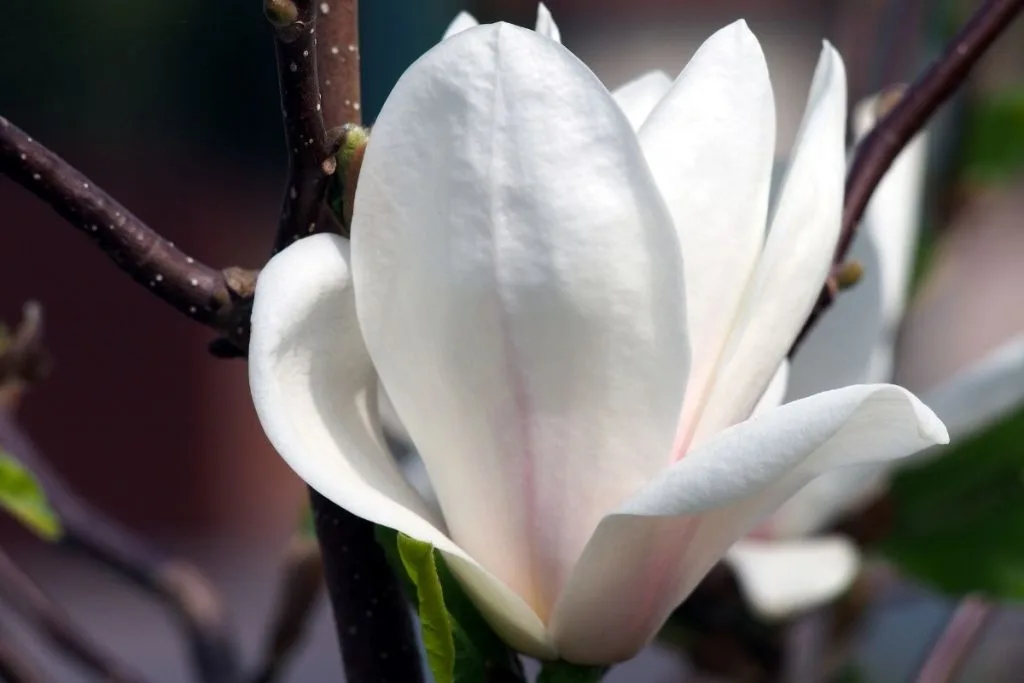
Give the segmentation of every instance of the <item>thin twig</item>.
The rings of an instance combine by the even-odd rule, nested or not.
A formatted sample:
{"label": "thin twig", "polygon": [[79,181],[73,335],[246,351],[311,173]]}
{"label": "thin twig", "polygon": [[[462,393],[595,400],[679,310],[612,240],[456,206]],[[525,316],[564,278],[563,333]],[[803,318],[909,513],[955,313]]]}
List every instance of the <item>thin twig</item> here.
{"label": "thin twig", "polygon": [[316,232],[329,179],[336,167],[333,151],[330,147],[323,121],[317,62],[316,6],[314,0],[265,0],[265,12],[274,29],[278,73],[289,165],[288,176],[274,251],[280,251],[301,237]]}
{"label": "thin twig", "polygon": [[192,661],[198,679],[204,683],[233,683],[240,679],[237,647],[227,621],[223,601],[209,582],[191,565],[159,554],[123,527],[91,507],[69,488],[43,457],[6,411],[0,411],[0,444],[32,472],[45,490],[48,500],[60,519],[64,533],[59,542],[62,547],[91,559],[165,604],[179,620],[189,645]]}
{"label": "thin twig", "polygon": [[24,305],[22,319],[12,335],[0,342],[0,409],[14,409],[24,388],[42,379],[50,368],[50,358],[42,342],[43,336],[43,324],[42,309],[38,302],[31,301]]}
{"label": "thin twig", "polygon": [[244,349],[247,345],[247,312],[245,304],[255,279],[253,274],[238,269],[216,270],[185,254],[136,217],[95,183],[5,118],[0,117],[0,171],[33,193],[84,234],[124,272],[180,312],[223,333]]}
{"label": "thin twig", "polygon": [[289,658],[305,633],[324,585],[323,564],[319,547],[315,540],[298,535],[290,542],[284,563],[275,613],[264,645],[262,662],[255,675],[251,677],[252,683],[271,683],[279,678]]}
{"label": "thin twig", "polygon": [[[963,82],[975,64],[1024,7],[1024,0],[987,0],[972,16],[941,55],[907,90],[904,96],[882,119],[858,146],[847,179],[841,232],[833,262],[835,271],[843,263],[855,236],[858,224],[875,189],[892,163],[906,145],[922,128],[939,107],[944,104]],[[838,292],[833,274],[826,283],[808,319],[793,345],[795,350],[819,318],[830,307]]]}
{"label": "thin twig", "polygon": [[26,574],[20,569],[6,553],[0,550],[0,597],[20,615],[50,639],[53,644],[101,680],[111,683],[140,683],[145,680],[139,674],[130,671],[121,664],[110,659],[88,636],[75,626],[69,616]]}
{"label": "thin twig", "polygon": [[979,639],[985,627],[995,614],[994,606],[977,598],[965,597],[958,603],[944,629],[926,658],[915,680],[919,683],[951,683],[959,673],[968,655]]}
{"label": "thin twig", "polygon": [[319,12],[317,31],[317,51],[321,93],[323,100],[323,120],[328,129],[336,128],[345,124],[360,124],[361,118],[360,49],[358,23],[358,0],[333,0],[329,2],[320,2],[318,6]]}

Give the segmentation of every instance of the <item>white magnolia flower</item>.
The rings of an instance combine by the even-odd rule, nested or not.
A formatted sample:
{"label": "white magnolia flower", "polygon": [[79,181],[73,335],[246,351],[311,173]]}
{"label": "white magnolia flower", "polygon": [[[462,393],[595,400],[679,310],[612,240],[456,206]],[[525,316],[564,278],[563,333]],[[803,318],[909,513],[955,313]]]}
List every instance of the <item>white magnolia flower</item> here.
{"label": "white magnolia flower", "polygon": [[[767,390],[825,279],[839,227],[844,175],[845,80],[843,64],[830,45],[823,48],[793,159],[779,196],[770,202],[775,130],[773,97],[763,53],[742,21],[711,36],[660,100],[646,112],[623,90],[613,96],[555,37],[504,24],[471,27],[442,41],[408,69],[386,100],[366,150],[354,207],[351,242],[326,234],[302,240],[275,256],[258,278],[249,365],[253,397],[262,425],[279,453],[313,488],[356,515],[435,545],[493,628],[515,648],[537,657],[606,664],[636,655],[732,543],[818,473],[840,465],[895,458],[946,440],[945,428],[932,412],[904,389],[888,385],[850,386],[777,407],[782,392]],[[443,513],[435,515],[411,487],[382,444],[376,397],[378,376],[422,459]]]}
{"label": "white magnolia flower", "polygon": [[[849,384],[891,381],[896,373],[896,339],[905,309],[919,225],[927,156],[927,138],[923,133],[902,152],[877,189],[850,253],[865,265],[864,275],[854,289],[844,292],[808,337],[793,359],[786,400],[794,400]],[[872,464],[838,470],[818,478],[790,499],[752,536],[738,543],[727,556],[750,603],[762,616],[779,619],[830,601],[848,588],[859,572],[860,558],[857,548],[845,537],[830,534],[813,536],[843,515],[867,504],[884,490],[892,464]],[[1014,338],[936,387],[912,387],[944,422],[954,442],[970,436],[1008,414],[1024,400],[1024,337]],[[882,101],[878,96],[861,103],[855,114],[855,131],[862,139],[875,124]]]}

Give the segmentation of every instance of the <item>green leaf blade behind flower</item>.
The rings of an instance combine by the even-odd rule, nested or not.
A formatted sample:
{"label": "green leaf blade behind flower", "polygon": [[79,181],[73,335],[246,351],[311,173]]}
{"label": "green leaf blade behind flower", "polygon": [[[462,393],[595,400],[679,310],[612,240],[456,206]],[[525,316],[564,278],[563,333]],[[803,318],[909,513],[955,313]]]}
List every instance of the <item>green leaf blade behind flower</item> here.
{"label": "green leaf blade behind flower", "polygon": [[905,572],[947,593],[955,595],[979,594],[1000,600],[1024,600],[1024,411],[1019,411],[980,434],[950,445],[937,458],[897,473],[890,489],[895,512],[892,529],[879,549]]}
{"label": "green leaf blade behind flower", "polygon": [[0,450],[0,506],[32,532],[48,541],[57,541],[63,532],[59,518],[50,506],[42,488],[31,472],[13,457]]}
{"label": "green leaf blade behind flower", "polygon": [[[399,573],[404,588],[417,607],[421,624],[421,630],[429,664],[436,683],[521,683],[525,680],[519,659],[490,628],[449,570],[443,559],[431,545],[411,538],[379,525],[376,534],[392,567]],[[453,646],[453,660],[448,657],[448,642]]]}
{"label": "green leaf blade behind flower", "polygon": [[446,609],[443,591],[435,562],[433,546],[400,534],[397,539],[398,553],[407,574],[415,586],[423,641],[426,651],[429,666],[434,675],[435,683],[453,683],[455,674],[455,650],[453,626]]}

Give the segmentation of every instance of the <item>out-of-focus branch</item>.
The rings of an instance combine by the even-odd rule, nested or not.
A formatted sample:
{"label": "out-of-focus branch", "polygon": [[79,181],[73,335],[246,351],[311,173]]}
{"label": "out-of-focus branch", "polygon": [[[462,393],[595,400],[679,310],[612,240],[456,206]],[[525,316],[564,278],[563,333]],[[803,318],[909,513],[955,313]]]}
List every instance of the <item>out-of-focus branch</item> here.
{"label": "out-of-focus branch", "polygon": [[856,233],[857,226],[876,187],[899,153],[964,81],[975,64],[1024,7],[1024,0],[986,0],[974,13],[941,55],[907,90],[903,97],[881,120],[857,148],[847,179],[841,233],[835,253],[833,270],[793,348],[797,347],[824,312],[830,307],[838,292],[836,272],[843,264]]}
{"label": "out-of-focus branch", "polygon": [[33,473],[45,490],[48,500],[61,521],[64,533],[59,542],[62,547],[88,558],[129,581],[170,608],[184,630],[197,678],[205,683],[234,683],[240,676],[235,640],[228,625],[222,600],[213,587],[199,571],[187,563],[163,556],[132,535],[129,531],[91,507],[71,490],[43,458],[6,411],[0,411],[0,444]]}
{"label": "out-of-focus branch", "polygon": [[4,339],[0,339],[0,409],[14,409],[24,388],[40,380],[49,369],[50,359],[42,343],[43,330],[42,307],[36,302],[28,302],[23,309],[23,318],[14,332]]}
{"label": "out-of-focus branch", "polygon": [[954,610],[942,633],[932,647],[915,680],[919,683],[951,683],[955,680],[966,660],[967,656],[978,641],[985,627],[991,620],[995,613],[994,605],[973,597],[964,597]]}
{"label": "out-of-focus branch", "polygon": [[0,598],[35,628],[43,633],[60,649],[99,679],[111,683],[141,683],[145,679],[111,659],[77,627],[66,613],[48,597],[40,587],[12,561],[6,553],[0,550]]}
{"label": "out-of-focus branch", "polygon": [[672,615],[670,626],[681,632],[680,644],[698,670],[718,678],[756,683],[774,683],[780,680],[785,664],[786,633],[784,628],[774,624],[764,624],[752,613],[742,594],[735,574],[726,563],[720,562],[713,568],[692,593]]}
{"label": "out-of-focus branch", "polygon": [[33,193],[84,234],[123,271],[180,312],[222,333],[240,348],[247,348],[248,322],[248,303],[256,275],[239,269],[217,270],[186,255],[136,217],[95,183],[5,118],[0,117],[0,171]]}
{"label": "out-of-focus branch", "polygon": [[26,653],[15,645],[9,633],[4,629],[0,629],[0,680],[10,683],[43,683],[48,680],[34,661],[30,661]]}
{"label": "out-of-focus branch", "polygon": [[335,128],[347,124],[359,124],[361,120],[360,56],[357,0],[333,0],[318,3],[317,50],[321,94],[323,98],[323,118],[327,128]]}
{"label": "out-of-focus branch", "polygon": [[292,539],[285,557],[275,611],[263,650],[263,660],[252,679],[252,683],[271,683],[279,678],[289,658],[304,635],[323,588],[324,580],[323,564],[319,547],[315,540],[300,535]]}
{"label": "out-of-focus branch", "polygon": [[[92,559],[166,604],[180,621],[188,639],[197,676],[205,683],[234,683],[240,679],[234,639],[228,627],[222,600],[207,580],[193,567],[183,562],[163,557],[114,521],[107,518],[75,494],[41,455],[28,437],[17,425],[10,410],[0,408],[0,446],[11,453],[32,472],[44,489],[50,504],[60,519],[64,533],[58,542],[61,546]],[[13,339],[0,354],[0,368],[7,367],[15,374],[23,374],[27,362],[31,368],[32,357],[43,355],[41,309],[31,305],[26,308],[26,316]]]}
{"label": "out-of-focus branch", "polygon": [[822,608],[800,615],[787,627],[785,647],[786,654],[782,678],[785,683],[816,683],[826,678],[825,673],[825,657],[830,630],[828,608]]}
{"label": "out-of-focus branch", "polygon": [[315,0],[265,0],[265,12],[274,30],[281,101],[289,163],[288,177],[274,250],[279,251],[302,237],[316,232],[329,179],[336,169],[336,161],[324,125],[317,62],[317,9]]}

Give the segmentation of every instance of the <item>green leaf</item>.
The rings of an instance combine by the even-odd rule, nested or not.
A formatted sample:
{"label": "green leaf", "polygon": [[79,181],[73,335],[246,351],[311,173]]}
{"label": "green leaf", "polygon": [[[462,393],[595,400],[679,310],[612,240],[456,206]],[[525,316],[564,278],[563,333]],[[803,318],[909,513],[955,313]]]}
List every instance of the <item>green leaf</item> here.
{"label": "green leaf", "polygon": [[[384,549],[390,563],[398,572],[409,595],[417,605],[429,664],[436,683],[521,683],[525,678],[518,658],[491,629],[468,598],[440,555],[431,545],[411,538],[379,525],[376,530],[377,539]],[[453,658],[449,658],[449,642],[453,649]]]}
{"label": "green leaf", "polygon": [[967,129],[964,145],[964,174],[969,180],[985,183],[1012,180],[1020,170],[1024,169],[1024,90],[1016,89],[989,95],[973,104],[968,114]]}
{"label": "green leaf", "polygon": [[443,592],[435,561],[433,546],[416,540],[404,535],[399,535],[397,541],[398,552],[407,574],[416,588],[417,600],[423,640],[429,666],[434,675],[435,683],[452,683],[455,672],[455,650],[453,628],[446,609]]}
{"label": "green leaf", "polygon": [[1003,420],[983,433],[946,448],[942,455],[919,466],[902,471],[895,476],[891,491],[894,508],[894,519],[891,531],[879,549],[906,572],[948,593],[959,595],[978,593],[998,599],[1024,600],[1024,410]]}
{"label": "green leaf", "polygon": [[577,665],[562,661],[545,662],[536,683],[593,683],[601,680],[607,671],[607,667],[585,666]]}
{"label": "green leaf", "polygon": [[32,474],[18,460],[0,450],[0,505],[9,513],[31,531],[48,541],[58,540],[62,534],[62,528],[59,519],[49,505],[44,492]]}

